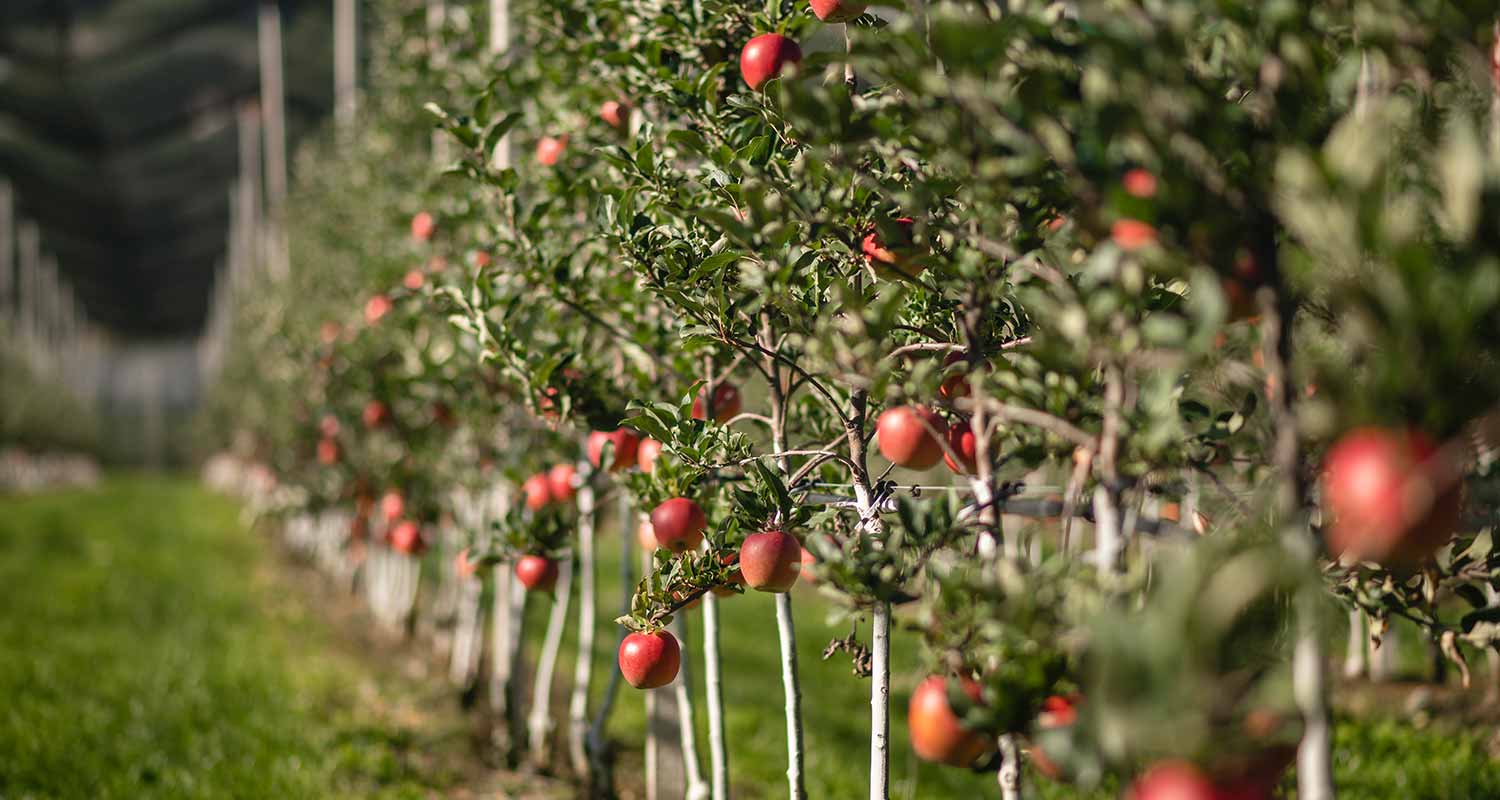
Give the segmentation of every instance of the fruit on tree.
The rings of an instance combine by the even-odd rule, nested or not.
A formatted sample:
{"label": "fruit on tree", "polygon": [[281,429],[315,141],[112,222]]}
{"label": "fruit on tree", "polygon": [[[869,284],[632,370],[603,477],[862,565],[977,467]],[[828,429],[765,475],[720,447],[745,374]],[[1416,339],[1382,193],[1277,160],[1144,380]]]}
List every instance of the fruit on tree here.
{"label": "fruit on tree", "polygon": [[[939,388],[939,395],[944,399],[950,401],[969,396],[971,392],[971,388],[965,375],[960,373],[948,376],[943,381]],[[952,351],[944,358],[943,365],[945,370],[953,365],[965,361],[965,355],[959,351]]]}
{"label": "fruit on tree", "polygon": [[945,435],[947,426],[939,416],[929,408],[919,405],[909,405],[889,408],[879,416],[876,426],[879,450],[886,459],[900,466],[916,470],[925,470],[935,465],[943,456],[942,448],[935,436]]}
{"label": "fruit on tree", "polygon": [[328,438],[334,438],[338,436],[341,430],[341,426],[337,417],[331,414],[326,414],[319,420],[319,430],[323,437]]}
{"label": "fruit on tree", "polygon": [[319,332],[320,340],[324,345],[330,345],[334,344],[342,333],[342,325],[334,321],[325,321],[320,326]]}
{"label": "fruit on tree", "polygon": [[[913,239],[912,234],[914,220],[908,216],[894,220],[898,237],[891,241],[884,241],[879,230],[873,230],[866,234],[861,243],[861,250],[867,263],[875,264],[878,273],[883,277],[891,279],[920,274],[925,268],[921,263],[912,263],[909,254]],[[894,269],[879,269],[882,265]]]}
{"label": "fruit on tree", "polygon": [[[737,386],[728,382],[720,382],[714,389],[712,395],[712,408],[715,421],[721,423],[726,422],[740,413],[743,405],[741,396]],[[692,419],[707,420],[707,410],[704,404],[709,395],[704,387],[695,398],[691,410]]]}
{"label": "fruit on tree", "polygon": [[630,112],[630,107],[628,103],[617,100],[609,100],[602,104],[599,111],[600,117],[611,127],[621,131],[625,130],[629,120]]}
{"label": "fruit on tree", "polygon": [[533,511],[538,511],[548,505],[552,500],[547,473],[537,473],[527,478],[524,482],[522,488],[524,496],[524,504],[527,509]]}
{"label": "fruit on tree", "polygon": [[1156,229],[1148,223],[1139,220],[1126,218],[1116,221],[1111,228],[1111,239],[1122,250],[1130,252],[1142,249],[1156,242],[1158,235]]}
{"label": "fruit on tree", "polygon": [[1221,800],[1220,789],[1207,774],[1191,763],[1180,761],[1163,761],[1153,765],[1130,786],[1125,795],[1126,800]]}
{"label": "fruit on tree", "polygon": [[411,235],[414,240],[424,242],[431,239],[436,229],[436,221],[430,213],[424,211],[416,214],[412,218],[410,224]]}
{"label": "fruit on tree", "polygon": [[613,444],[614,450],[613,461],[610,472],[621,472],[637,462],[637,451],[640,441],[638,435],[624,427],[611,432],[595,431],[591,433],[587,441],[588,460],[597,468],[601,467],[604,448],[607,443]]}
{"label": "fruit on tree", "polygon": [[1158,188],[1158,179],[1154,174],[1147,170],[1139,168],[1135,168],[1126,172],[1122,178],[1121,183],[1126,192],[1132,196],[1143,199],[1149,199],[1156,195]]}
{"label": "fruit on tree", "polygon": [[388,406],[379,400],[371,400],[363,408],[361,418],[365,427],[371,429],[381,427],[389,421],[390,415]]}
{"label": "fruit on tree", "polygon": [[383,495],[380,502],[381,512],[387,522],[393,522],[405,515],[405,503],[402,494],[395,490],[390,490]]}
{"label": "fruit on tree", "polygon": [[639,468],[647,474],[653,471],[654,465],[662,450],[663,446],[661,442],[652,438],[646,438],[639,444],[637,453]]}
{"label": "fruit on tree", "polygon": [[800,46],[793,40],[780,34],[768,33],[753,37],[743,48],[740,59],[741,76],[751,90],[759,90],[769,81],[780,76],[789,65],[799,64],[803,56]]}
{"label": "fruit on tree", "polygon": [[578,492],[574,485],[576,469],[572,463],[560,463],[553,466],[546,474],[547,487],[552,502],[564,503],[571,502]]}
{"label": "fruit on tree", "polygon": [[810,6],[815,16],[821,21],[829,23],[845,23],[853,20],[863,14],[867,8],[867,4],[845,0],[810,0]]}
{"label": "fruit on tree", "polygon": [[800,552],[800,560],[801,564],[800,577],[804,582],[810,584],[815,582],[816,578],[811,570],[817,563],[816,558],[810,550],[802,548]]}
{"label": "fruit on tree", "polygon": [[402,284],[405,288],[412,291],[416,291],[421,289],[425,282],[425,276],[420,270],[414,269],[408,271],[403,277]]}
{"label": "fruit on tree", "polygon": [[568,137],[564,136],[560,137],[544,136],[537,143],[535,153],[536,160],[541,164],[548,167],[556,165],[565,151]]}
{"label": "fruit on tree", "polygon": [[638,545],[644,550],[649,551],[655,550],[658,546],[653,527],[649,519],[642,519],[637,528],[636,535]]}
{"label": "fruit on tree", "polygon": [[[941,676],[930,676],[920,683],[913,693],[908,706],[908,726],[912,747],[919,757],[927,761],[961,767],[968,767],[995,748],[992,738],[982,733],[965,728],[949,703],[947,680]],[[976,703],[980,702],[981,692],[979,685],[966,677],[960,681],[961,690]]]}
{"label": "fruit on tree", "polygon": [[[945,452],[943,458],[946,465],[956,474],[973,474],[977,468],[977,446],[975,436],[968,420],[959,420],[946,429],[946,440],[948,447],[954,455]],[[959,459],[955,462],[954,454]]]}
{"label": "fruit on tree", "polygon": [[368,299],[363,309],[364,319],[368,325],[374,325],[393,309],[393,304],[389,297],[383,294],[377,294]]}
{"label": "fruit on tree", "polygon": [[334,464],[338,462],[340,453],[338,443],[332,439],[324,438],[319,440],[316,453],[317,461],[321,464],[326,466]]}
{"label": "fruit on tree", "polygon": [[802,548],[797,539],[784,531],[772,530],[752,534],[746,537],[740,549],[739,564],[745,585],[760,591],[776,593],[786,592],[795,584],[800,573]]}
{"label": "fruit on tree", "polygon": [[726,565],[736,565],[735,569],[731,571],[725,583],[713,588],[712,592],[719,597],[731,597],[740,592],[730,587],[734,585],[745,586],[745,579],[743,573],[737,566],[739,558],[738,554],[728,554],[722,557],[722,563]]}
{"label": "fruit on tree", "polygon": [[559,572],[558,563],[553,559],[538,555],[530,554],[518,559],[514,568],[515,574],[528,591],[551,592],[555,587]]}
{"label": "fruit on tree", "polygon": [[1344,434],[1327,453],[1323,462],[1322,499],[1328,518],[1323,526],[1329,552],[1390,565],[1410,565],[1422,561],[1449,541],[1459,523],[1461,496],[1457,480],[1446,488],[1435,485],[1443,480],[1432,441],[1420,431],[1365,426]]}
{"label": "fruit on tree", "polygon": [[[1036,728],[1040,731],[1054,730],[1071,726],[1076,722],[1078,698],[1055,695],[1045,698],[1037,717]],[[1047,755],[1041,746],[1033,746],[1028,752],[1034,768],[1041,774],[1055,781],[1062,780],[1064,776],[1061,767]]]}
{"label": "fruit on tree", "polygon": [[470,548],[464,548],[455,556],[453,564],[455,574],[463,578],[469,578],[474,576],[477,572],[478,568],[478,564],[474,561],[470,559]]}
{"label": "fruit on tree", "polygon": [[702,508],[693,500],[683,497],[676,497],[659,504],[649,515],[657,544],[673,552],[680,553],[696,549],[703,539],[703,533],[706,527],[706,516]]}
{"label": "fruit on tree", "polygon": [[662,630],[649,633],[634,632],[624,637],[618,652],[618,663],[622,676],[632,686],[639,689],[652,689],[667,685],[675,679],[680,668],[681,652],[679,643],[671,633]]}
{"label": "fruit on tree", "polygon": [[469,260],[473,267],[482,271],[494,262],[491,256],[487,251],[479,250],[475,250],[469,252]]}
{"label": "fruit on tree", "polygon": [[395,525],[388,535],[389,544],[395,551],[408,555],[418,555],[425,549],[425,544],[420,526],[416,522],[409,520],[403,520]]}

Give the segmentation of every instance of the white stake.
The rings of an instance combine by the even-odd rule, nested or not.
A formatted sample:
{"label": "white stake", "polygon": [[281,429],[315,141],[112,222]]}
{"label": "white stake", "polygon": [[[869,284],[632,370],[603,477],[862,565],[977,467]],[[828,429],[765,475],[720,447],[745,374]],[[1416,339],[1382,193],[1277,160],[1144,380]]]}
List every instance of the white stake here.
{"label": "white stake", "polygon": [[358,36],[357,0],[334,0],[334,60],[335,116],[339,126],[347,128],[353,121],[357,110]]}
{"label": "white stake", "polygon": [[595,601],[594,551],[597,518],[595,490],[586,480],[576,493],[579,518],[578,546],[579,618],[578,638],[573,687],[569,707],[569,755],[574,773],[585,777],[589,772],[589,761],[586,748],[589,725],[587,713],[594,655]]}
{"label": "white stake", "polygon": [[550,755],[550,733],[553,727],[550,711],[551,691],[556,663],[567,621],[573,570],[573,559],[570,555],[560,566],[552,606],[534,679],[530,713],[528,721],[530,757],[533,764],[539,767],[546,765]]}
{"label": "white stake", "polygon": [[264,113],[266,188],[269,222],[267,236],[269,249],[268,262],[272,278],[285,278],[289,271],[286,248],[285,227],[285,206],[288,184],[287,153],[284,113],[283,55],[279,4],[275,2],[263,2],[260,7],[258,21],[261,92],[260,103]]}

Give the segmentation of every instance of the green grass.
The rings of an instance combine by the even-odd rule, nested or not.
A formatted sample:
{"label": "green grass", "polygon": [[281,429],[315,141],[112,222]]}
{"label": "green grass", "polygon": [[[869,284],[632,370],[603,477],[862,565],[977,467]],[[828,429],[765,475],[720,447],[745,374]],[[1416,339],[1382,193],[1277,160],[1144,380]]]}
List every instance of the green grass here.
{"label": "green grass", "polygon": [[187,798],[414,797],[454,784],[460,777],[453,763],[466,748],[462,731],[437,715],[396,721],[384,698],[411,690],[391,683],[390,671],[357,661],[318,614],[270,576],[270,549],[238,525],[236,507],[181,480],[128,478],[109,481],[99,489],[0,500],[0,698],[0,798]]}

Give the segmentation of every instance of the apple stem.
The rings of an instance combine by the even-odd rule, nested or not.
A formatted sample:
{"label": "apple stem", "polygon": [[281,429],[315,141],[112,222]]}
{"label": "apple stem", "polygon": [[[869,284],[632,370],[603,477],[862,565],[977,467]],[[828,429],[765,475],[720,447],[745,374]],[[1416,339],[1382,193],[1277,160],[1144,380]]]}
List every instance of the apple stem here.
{"label": "apple stem", "polygon": [[569,753],[574,773],[587,779],[590,767],[586,747],[588,728],[587,704],[591,685],[594,648],[596,603],[595,598],[594,557],[595,534],[597,518],[595,490],[591,482],[586,481],[578,490],[577,501],[579,520],[577,562],[579,589],[579,624],[573,688],[569,708]]}
{"label": "apple stem", "polygon": [[573,571],[573,560],[571,555],[560,567],[542,649],[538,659],[533,687],[528,725],[530,757],[533,764],[539,767],[545,766],[549,758],[550,732],[553,726],[550,714],[550,701],[555,668],[566,626]]}

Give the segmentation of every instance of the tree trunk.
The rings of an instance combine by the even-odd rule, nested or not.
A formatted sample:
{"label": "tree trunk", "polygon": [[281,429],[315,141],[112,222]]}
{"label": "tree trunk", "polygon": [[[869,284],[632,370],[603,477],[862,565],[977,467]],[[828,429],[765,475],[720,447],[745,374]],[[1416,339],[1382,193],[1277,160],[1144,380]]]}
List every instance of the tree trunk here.
{"label": "tree trunk", "polygon": [[[713,800],[728,800],[728,759],[724,728],[718,618],[718,597],[709,591],[703,598],[703,641],[705,668],[705,686],[710,742],[711,787]],[[778,595],[778,603],[782,599],[785,595]]]}
{"label": "tree trunk", "polygon": [[552,607],[534,679],[528,725],[530,760],[537,768],[546,767],[550,757],[551,732],[554,726],[550,711],[551,694],[556,664],[566,626],[574,564],[571,555],[561,566],[555,590]]}
{"label": "tree trunk", "polygon": [[586,746],[588,727],[587,709],[591,684],[594,653],[595,602],[594,551],[597,516],[595,505],[595,491],[592,485],[586,482],[578,491],[579,523],[577,561],[579,592],[579,623],[573,688],[569,709],[569,755],[573,771],[587,782],[590,767]]}

